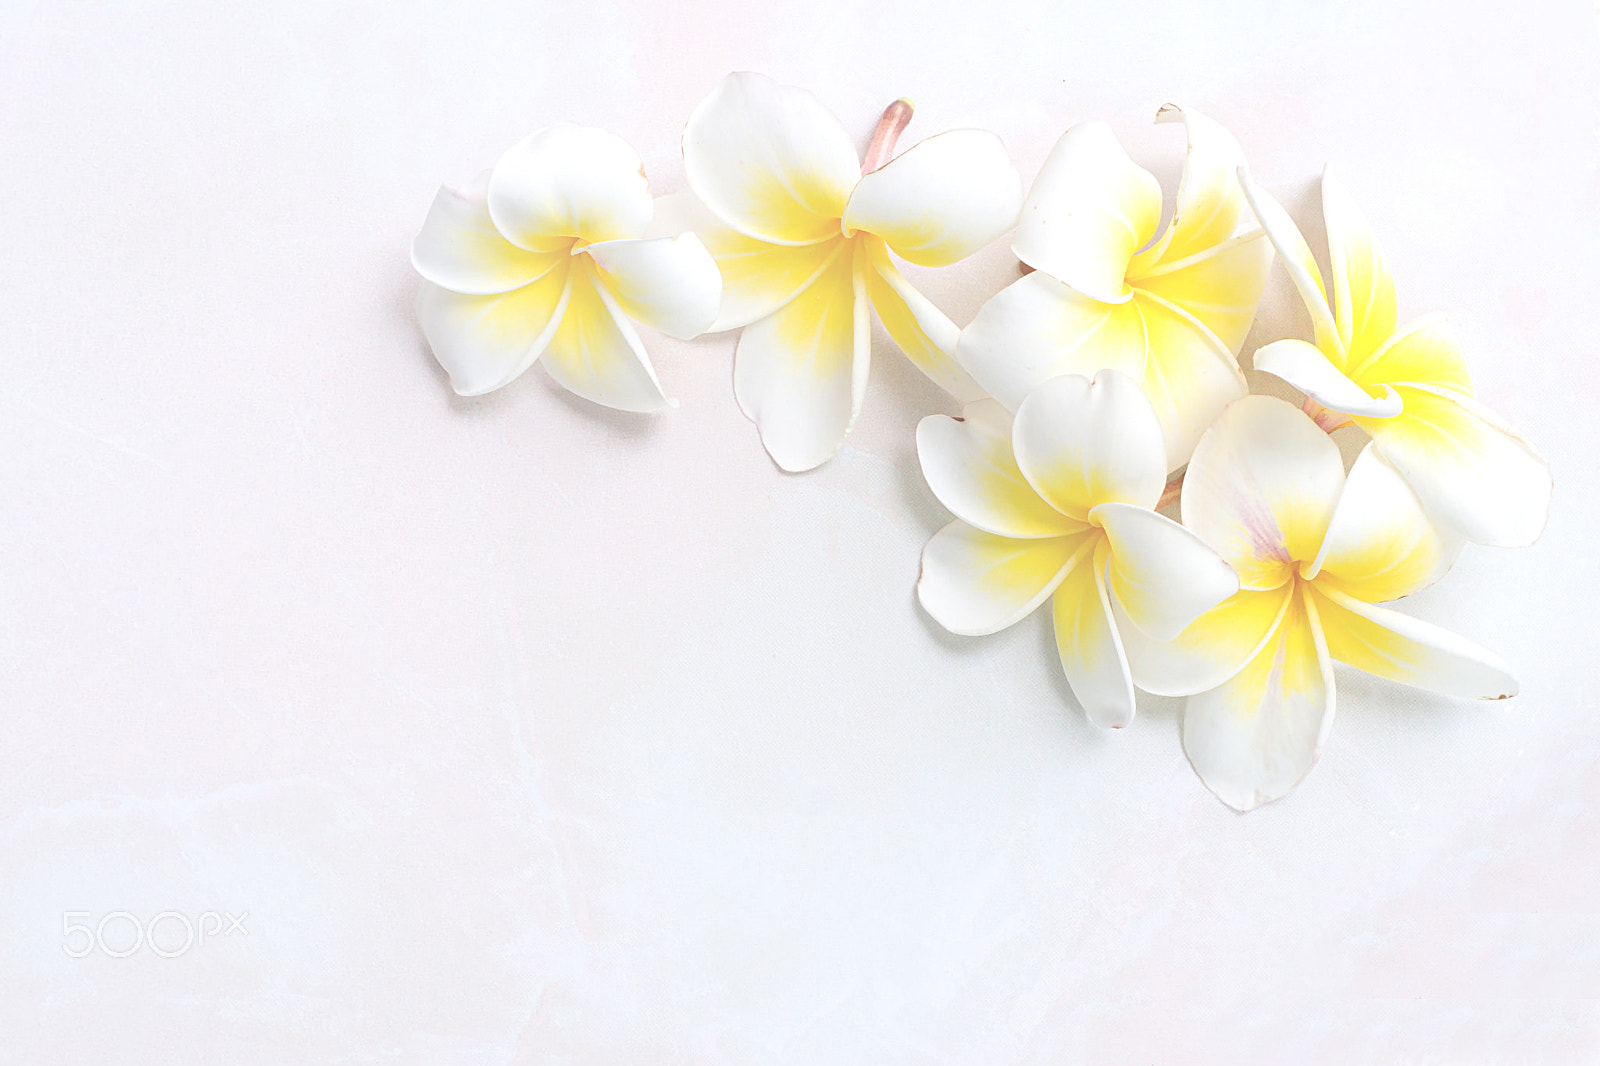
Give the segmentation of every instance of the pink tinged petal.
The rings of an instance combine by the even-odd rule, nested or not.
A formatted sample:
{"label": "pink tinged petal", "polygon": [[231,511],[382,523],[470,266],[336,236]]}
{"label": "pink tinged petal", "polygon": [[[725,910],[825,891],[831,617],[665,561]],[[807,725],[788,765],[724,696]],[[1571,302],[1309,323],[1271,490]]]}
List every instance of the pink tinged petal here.
{"label": "pink tinged petal", "polygon": [[1342,413],[1377,418],[1392,418],[1401,412],[1403,405],[1400,395],[1386,384],[1380,386],[1382,395],[1376,397],[1336,368],[1319,349],[1304,341],[1289,339],[1275,342],[1257,350],[1254,356],[1255,369],[1272,374],[1291,385],[1325,408]]}
{"label": "pink tinged petal", "polygon": [[1113,617],[1104,578],[1108,550],[1103,538],[1093,538],[1095,544],[1092,565],[1079,565],[1066,575],[1056,590],[1053,603],[1053,620],[1058,653],[1068,682],[1091,723],[1104,728],[1120,728],[1132,721],[1135,713],[1135,697],[1126,657]]}
{"label": "pink tinged petal", "polygon": [[1186,473],[1180,502],[1185,525],[1213,547],[1238,573],[1242,589],[1275,588],[1294,577],[1296,563],[1314,561],[1344,484],[1344,470],[1337,445],[1296,407],[1275,397],[1251,395],[1234,402],[1200,439]]}
{"label": "pink tinged petal", "polygon": [[1147,400],[1134,382],[1116,371],[1101,371],[1092,382],[1076,374],[1054,378],[1035,389],[1019,407],[1013,425],[1013,447],[1018,467],[1037,492],[1057,510],[1074,519],[1087,521],[1090,510],[1106,502],[1120,502],[1153,508],[1165,484],[1165,453],[1158,422]]}
{"label": "pink tinged petal", "polygon": [[758,73],[729,74],[692,113],[682,138],[687,183],[711,211],[733,229],[768,243],[788,245],[809,244],[841,235],[840,219],[860,175],[860,162],[851,139],[835,116],[807,90],[784,86]]}
{"label": "pink tinged petal", "polygon": [[1335,690],[1328,649],[1324,641],[1314,604],[1304,595],[1296,595],[1272,638],[1233,679],[1187,700],[1182,723],[1183,748],[1198,776],[1221,800],[1238,810],[1247,811],[1287,794],[1311,771],[1333,721]]}
{"label": "pink tinged petal", "polygon": [[1090,511],[1090,521],[1105,530],[1110,546],[1109,583],[1118,605],[1142,632],[1156,641],[1172,641],[1200,616],[1238,592],[1238,577],[1222,559],[1192,532],[1155,511],[1122,503],[1103,503]]}
{"label": "pink tinged petal", "polygon": [[412,246],[412,263],[421,276],[436,285],[463,294],[499,294],[529,284],[565,262],[568,254],[564,248],[549,252],[529,252],[510,243],[496,229],[488,213],[485,196],[490,172],[485,172],[464,190],[441,187]]}
{"label": "pink tinged petal", "polygon": [[1262,231],[1258,230],[1231,239],[1184,259],[1164,261],[1148,273],[1130,276],[1130,283],[1137,291],[1152,294],[1179,308],[1210,330],[1229,353],[1236,355],[1251,327],[1267,280],[1274,252]]}
{"label": "pink tinged petal", "polygon": [[1248,209],[1238,184],[1237,171],[1244,163],[1244,155],[1236,140],[1217,123],[1197,112],[1169,104],[1157,111],[1156,124],[1183,122],[1187,128],[1187,153],[1172,221],[1155,244],[1136,255],[1129,277],[1160,261],[1170,262],[1196,255],[1233,237],[1240,216]]}
{"label": "pink tinged petal", "polygon": [[840,240],[832,260],[808,287],[774,313],[744,328],[735,354],[734,393],[745,415],[757,424],[769,455],[783,469],[793,472],[811,469],[828,460],[841,445],[855,417],[870,358],[870,324],[868,304],[857,296],[853,254],[848,243]]}
{"label": "pink tinged petal", "polygon": [[1048,505],[1024,478],[1012,454],[1012,416],[995,401],[986,399],[967,405],[960,419],[942,415],[927,416],[918,425],[916,439],[923,475],[934,494],[947,509],[972,526],[997,535],[1022,539],[1051,537],[1085,531],[1087,524],[1068,518]]}
{"label": "pink tinged petal", "polygon": [[1157,695],[1186,696],[1212,689],[1236,675],[1262,648],[1276,632],[1292,601],[1296,585],[1291,582],[1270,591],[1242,590],[1199,617],[1170,642],[1158,641],[1141,631],[1115,598],[1112,606],[1136,686]]}
{"label": "pink tinged petal", "polygon": [[1314,596],[1332,658],[1372,674],[1445,695],[1485,699],[1504,699],[1518,694],[1518,684],[1502,658],[1470,641],[1439,627],[1386,608],[1374,606],[1318,583]]}
{"label": "pink tinged petal", "polygon": [[627,317],[675,338],[688,339],[705,332],[717,317],[721,293],[721,277],[715,262],[695,233],[688,233],[675,237],[620,240],[591,244],[584,250],[601,269],[600,279]]}
{"label": "pink tinged petal", "polygon": [[539,130],[508,150],[494,168],[487,192],[487,207],[497,229],[516,246],[533,251],[548,251],[570,246],[573,237],[589,242],[638,237],[650,223],[654,207],[638,153],[622,139],[599,129],[562,124]]}
{"label": "pink tinged petal", "polygon": [[1013,249],[1023,262],[1060,280],[1091,299],[1118,304],[1129,297],[1125,280],[1131,257],[1155,236],[1163,199],[1157,179],[1131,161],[1105,123],[1089,122],[1068,129],[1051,151],[1025,200]]}
{"label": "pink tinged petal", "polygon": [[1486,407],[1469,396],[1446,389],[1414,383],[1396,383],[1406,408],[1402,416],[1389,420],[1356,419],[1358,425],[1372,437],[1385,459],[1403,475],[1431,516],[1473,542],[1497,547],[1519,547],[1533,543],[1544,529],[1553,485],[1547,461],[1535,448]]}
{"label": "pink tinged petal", "polygon": [[462,396],[482,395],[508,384],[537,360],[555,333],[568,303],[571,271],[565,267],[549,272],[531,284],[503,294],[465,296],[422,281],[418,298],[418,318],[435,356],[450,376],[452,388]]}
{"label": "pink tinged petal", "polygon": [[893,264],[882,241],[864,237],[861,242],[869,260],[863,276],[869,298],[891,338],[913,363],[936,384],[964,403],[984,398],[984,392],[954,358],[961,331],[949,318],[911,285]]}
{"label": "pink tinged petal", "polygon": [[594,266],[581,257],[575,257],[570,297],[558,327],[543,354],[542,362],[547,373],[570,391],[593,402],[616,409],[637,412],[654,411],[672,405],[663,392],[652,365],[635,330],[611,293],[596,279]]}
{"label": "pink tinged petal", "polygon": [[1316,344],[1337,365],[1344,366],[1346,350],[1327,299],[1320,272],[1313,255],[1302,234],[1282,206],[1262,188],[1254,183],[1241,167],[1238,178],[1247,200],[1289,274],[1313,322]]}
{"label": "pink tinged petal", "polygon": [[1314,567],[1304,572],[1307,578],[1317,578],[1319,588],[1336,589],[1366,602],[1381,602],[1407,596],[1433,583],[1450,568],[1462,548],[1462,539],[1456,533],[1442,529],[1426,515],[1415,493],[1372,444],[1367,444],[1350,471]]}
{"label": "pink tinged petal", "polygon": [[1441,313],[1433,313],[1416,318],[1391,336],[1369,356],[1359,362],[1352,360],[1348,368],[1351,377],[1368,390],[1375,391],[1380,385],[1395,382],[1409,382],[1441,387],[1472,396],[1473,388],[1451,326],[1446,316]]}
{"label": "pink tinged petal", "polygon": [[852,193],[842,219],[845,234],[866,231],[884,239],[897,254],[915,264],[933,267],[947,266],[966,258],[1015,225],[1022,202],[1021,180],[997,135],[979,130],[956,130],[925,139],[871,174],[862,177]]}
{"label": "pink tinged petal", "polygon": [[965,635],[985,635],[1004,629],[1025,617],[1051,595],[1074,566],[1088,567],[1095,538],[1088,532],[1057,538],[1020,540],[996,536],[955,521],[934,535],[924,549],[917,592],[924,609],[948,631]]}
{"label": "pink tinged petal", "polygon": [[1146,343],[1143,317],[1134,303],[1108,304],[1085,297],[1040,271],[1019,279],[988,300],[961,335],[955,356],[980,387],[1013,411],[1030,392],[1044,381],[1067,373],[1089,376],[1104,368],[1119,370],[1136,382],[1144,376]]}
{"label": "pink tinged petal", "polygon": [[1157,414],[1165,441],[1166,469],[1173,470],[1188,462],[1201,435],[1229,404],[1248,393],[1247,383],[1232,353],[1205,326],[1181,309],[1142,289],[1136,289],[1133,302],[1144,319],[1148,350],[1141,386]]}
{"label": "pink tinged petal", "polygon": [[1374,351],[1394,332],[1397,323],[1396,294],[1393,279],[1366,219],[1344,188],[1331,174],[1331,168],[1325,168],[1322,181],[1322,200],[1327,232],[1337,325],[1342,342],[1353,360],[1363,353]]}

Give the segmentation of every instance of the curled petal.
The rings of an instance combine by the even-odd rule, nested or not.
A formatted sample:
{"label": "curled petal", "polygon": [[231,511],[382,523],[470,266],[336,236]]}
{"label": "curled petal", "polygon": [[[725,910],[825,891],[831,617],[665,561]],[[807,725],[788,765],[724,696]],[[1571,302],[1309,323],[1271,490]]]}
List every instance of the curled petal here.
{"label": "curled petal", "polygon": [[1181,309],[1142,289],[1136,289],[1133,302],[1144,319],[1148,350],[1141,386],[1160,421],[1166,450],[1166,469],[1173,470],[1188,462],[1201,435],[1230,403],[1244,396],[1249,389],[1234,357],[1210,330]]}
{"label": "curled petal", "polygon": [[1448,319],[1441,312],[1418,317],[1395,333],[1359,363],[1352,361],[1349,367],[1350,376],[1368,390],[1376,390],[1379,385],[1394,382],[1410,382],[1445,388],[1469,395],[1473,393],[1471,381]]}
{"label": "curled petal", "polygon": [[997,135],[979,130],[955,130],[926,139],[877,170],[862,177],[849,198],[842,220],[846,235],[862,229],[883,238],[898,255],[915,264],[933,267],[946,266],[964,259],[1015,225],[1022,201],[1021,181]]}
{"label": "curled petal", "polygon": [[1304,576],[1319,579],[1319,587],[1332,587],[1369,603],[1401,598],[1434,583],[1453,563],[1463,544],[1459,535],[1442,529],[1429,519],[1412,489],[1371,443],[1361,453],[1349,473],[1316,562]]}
{"label": "curled petal", "polygon": [[1552,485],[1548,461],[1499,417],[1471,397],[1448,389],[1412,383],[1395,385],[1405,404],[1405,416],[1385,420],[1357,419],[1357,424],[1373,438],[1384,457],[1404,476],[1430,515],[1475,543],[1503,547],[1525,546],[1536,541],[1546,522]]}
{"label": "curled petal", "polygon": [[1314,257],[1301,232],[1281,205],[1263,189],[1254,183],[1241,167],[1238,178],[1247,200],[1289,274],[1313,322],[1316,344],[1335,364],[1344,367],[1346,350],[1328,302],[1320,271]]}
{"label": "curled petal", "polygon": [[955,521],[938,532],[925,546],[917,589],[921,604],[936,621],[952,632],[965,635],[987,635],[1010,626],[1037,608],[1056,588],[1071,569],[1080,564],[1087,568],[1095,539],[1088,533],[1056,538],[1020,540],[996,536]]}
{"label": "curled petal", "polygon": [[1028,274],[989,299],[960,336],[955,357],[983,389],[1013,411],[1038,384],[1062,374],[1092,375],[1103,367],[1118,370],[1137,382],[1143,378],[1146,358],[1145,322],[1134,303],[1109,304],[1089,299],[1041,271]]}
{"label": "curled petal", "polygon": [[1254,356],[1255,368],[1280,378],[1325,408],[1342,413],[1377,418],[1392,418],[1401,412],[1403,404],[1400,396],[1387,383],[1381,386],[1384,395],[1376,398],[1332,364],[1318,348],[1304,341],[1287,339],[1275,342],[1257,350]]}
{"label": "curled petal", "polygon": [[1393,278],[1365,218],[1343,187],[1331,174],[1331,168],[1325,168],[1322,180],[1322,197],[1335,301],[1336,323],[1345,348],[1352,356],[1376,350],[1394,331],[1397,321],[1397,302]]}
{"label": "curled petal", "polygon": [[569,299],[570,269],[550,271],[532,283],[503,294],[462,295],[425,281],[419,287],[418,318],[435,356],[449,374],[452,387],[459,395],[475,396],[500,388],[521,374],[541,356],[560,322]]}
{"label": "curled petal", "polygon": [[1182,310],[1210,330],[1229,353],[1236,356],[1254,320],[1273,257],[1273,249],[1262,231],[1254,230],[1183,259],[1165,261],[1148,273],[1130,277],[1130,283],[1140,292],[1151,294]]}
{"label": "curled petal", "polygon": [[1304,596],[1296,596],[1273,637],[1235,677],[1213,689],[1188,698],[1183,716],[1182,733],[1185,752],[1201,780],[1228,805],[1244,812],[1280,797],[1294,788],[1314,766],[1333,720],[1335,690],[1328,650],[1318,623],[1315,606]]}
{"label": "curled petal", "polygon": [[1294,577],[1295,563],[1314,561],[1343,486],[1345,474],[1337,445],[1303,413],[1283,400],[1252,394],[1234,402],[1200,440],[1186,472],[1180,503],[1185,524],[1209,544],[1238,572],[1242,589],[1275,588]]}
{"label": "curled petal", "polygon": [[1093,508],[1107,502],[1124,502],[1147,508],[1156,505],[1165,483],[1165,455],[1158,420],[1136,383],[1116,371],[1101,371],[1092,382],[1080,375],[1063,375],[1038,386],[1018,408],[1013,427],[1013,446],[1018,467],[1040,496],[1061,513],[1084,522]]}
{"label": "curled petal", "polygon": [[1135,697],[1126,656],[1113,618],[1104,578],[1107,551],[1104,541],[1099,541],[1091,564],[1079,565],[1067,574],[1054,593],[1053,620],[1058,653],[1068,682],[1091,723],[1104,728],[1119,728],[1131,722],[1135,713]]}
{"label": "curled petal", "polygon": [[840,219],[860,175],[860,163],[853,142],[835,116],[807,90],[782,85],[762,75],[748,72],[729,74],[692,113],[682,139],[687,182],[706,206],[726,224],[750,237],[776,244],[793,245],[813,243],[840,235]]}
{"label": "curled petal", "polygon": [[600,129],[558,124],[535,132],[507,151],[494,168],[487,191],[487,207],[497,229],[513,244],[531,251],[548,251],[569,246],[574,238],[590,242],[641,236],[652,218],[653,204],[638,153],[622,139]]}
{"label": "curled petal", "polygon": [[1132,162],[1105,124],[1091,121],[1068,129],[1051,151],[1025,200],[1013,249],[1023,262],[1064,282],[1091,299],[1114,304],[1129,299],[1125,279],[1132,256],[1155,236],[1163,202],[1157,179]]}
{"label": "curled petal", "polygon": [[1198,618],[1170,642],[1157,641],[1143,632],[1129,617],[1119,601],[1113,603],[1135,684],[1157,695],[1186,696],[1212,689],[1236,675],[1265,645],[1276,632],[1294,596],[1295,583],[1265,591],[1242,590]]}
{"label": "curled petal", "polygon": [[1105,530],[1111,549],[1108,573],[1111,590],[1124,613],[1144,634],[1158,641],[1172,641],[1199,617],[1238,591],[1238,577],[1209,546],[1187,529],[1152,510],[1120,503],[1104,503],[1090,511],[1090,520]]}
{"label": "curled petal", "polygon": [[747,417],[756,423],[768,453],[782,469],[795,472],[811,469],[830,459],[845,438],[859,408],[870,363],[870,313],[864,290],[859,293],[850,246],[841,240],[831,261],[809,286],[774,313],[745,327],[736,349],[734,381],[736,399]]}
{"label": "curled petal", "polygon": [[589,400],[615,409],[638,412],[654,411],[670,405],[634,327],[610,292],[597,280],[593,266],[579,258],[573,269],[570,297],[558,327],[543,354],[543,364],[547,372],[570,391]]}
{"label": "curled petal", "polygon": [[688,339],[707,331],[717,317],[721,291],[721,276],[712,257],[695,234],[687,233],[674,237],[617,240],[592,244],[586,250],[601,270],[600,282],[610,291],[627,317],[675,338]]}
{"label": "curled petal", "polygon": [[1048,505],[1028,483],[1016,465],[1012,449],[1012,415],[995,401],[986,399],[967,405],[960,419],[935,414],[922,419],[917,428],[917,449],[924,477],[942,504],[959,518],[978,529],[1001,536],[1026,539],[1052,537],[1086,530],[1087,524],[1068,518]]}
{"label": "curled petal", "polygon": [[1331,657],[1381,677],[1447,695],[1486,699],[1502,699],[1518,694],[1518,685],[1504,661],[1492,652],[1437,626],[1382,607],[1373,606],[1337,591],[1318,585],[1313,593]]}
{"label": "curled petal", "polygon": [[487,209],[485,197],[489,176],[487,170],[465,189],[440,188],[422,228],[412,244],[412,264],[427,281],[460,294],[501,294],[535,281],[567,260],[565,248],[549,252],[531,252],[509,243],[495,227]]}
{"label": "curled petal", "polygon": [[1172,221],[1158,240],[1149,248],[1139,253],[1129,273],[1134,277],[1142,268],[1160,261],[1170,262],[1192,256],[1232,238],[1240,216],[1247,208],[1236,174],[1245,159],[1237,141],[1220,125],[1196,111],[1169,104],[1157,111],[1156,124],[1182,122],[1186,125],[1187,153]]}
{"label": "curled petal", "polygon": [[961,331],[948,317],[912,286],[892,263],[883,242],[869,238],[864,240],[868,268],[864,274],[867,293],[887,332],[906,356],[936,384],[964,403],[984,398],[984,392],[954,358]]}

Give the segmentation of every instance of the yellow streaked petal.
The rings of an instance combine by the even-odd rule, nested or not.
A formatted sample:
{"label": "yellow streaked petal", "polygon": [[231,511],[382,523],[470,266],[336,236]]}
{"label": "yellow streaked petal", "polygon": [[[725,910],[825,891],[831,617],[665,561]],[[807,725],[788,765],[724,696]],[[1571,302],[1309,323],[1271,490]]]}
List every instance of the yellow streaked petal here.
{"label": "yellow streaked petal", "polygon": [[1041,497],[1065,515],[1084,522],[1095,506],[1112,501],[1153,508],[1165,487],[1165,455],[1156,416],[1136,383],[1120,372],[1107,370],[1097,374],[1093,382],[1079,375],[1061,375],[1040,385],[1019,406],[1013,426],[1013,448],[1019,470]]}
{"label": "yellow streaked petal", "polygon": [[569,255],[563,246],[547,252],[530,252],[509,242],[497,231],[489,214],[485,199],[490,172],[486,171],[464,189],[441,187],[412,246],[412,264],[424,278],[436,285],[463,294],[498,294],[529,284],[565,262]]}
{"label": "yellow streaked petal", "polygon": [[1346,365],[1346,350],[1328,301],[1321,274],[1314,257],[1298,227],[1280,204],[1241,170],[1240,183],[1248,202],[1290,276],[1313,322],[1316,346],[1342,371]]}
{"label": "yellow streaked petal", "polygon": [[1117,603],[1138,628],[1155,640],[1173,640],[1201,615],[1238,591],[1238,577],[1214,551],[1189,530],[1152,510],[1119,503],[1104,503],[1091,510],[1090,520],[1104,529],[1111,548],[1109,583]]}
{"label": "yellow streaked petal", "polygon": [[777,245],[754,239],[717,223],[713,226],[697,226],[696,231],[717,264],[723,283],[720,311],[709,332],[739,328],[776,312],[816,279],[841,250],[845,242],[844,238],[812,244],[795,246]]}
{"label": "yellow streaked petal", "polygon": [[1156,124],[1184,122],[1187,136],[1186,158],[1172,221],[1154,245],[1138,254],[1129,270],[1130,279],[1159,262],[1172,262],[1197,255],[1233,237],[1240,215],[1248,209],[1237,180],[1237,171],[1244,163],[1243,153],[1235,139],[1222,126],[1198,112],[1168,104],[1157,111]]}
{"label": "yellow streaked petal", "polygon": [[513,244],[541,252],[570,245],[573,237],[590,242],[639,237],[652,219],[653,205],[639,155],[623,139],[599,129],[562,124],[536,131],[506,152],[494,168],[487,191],[487,207],[498,230]]}
{"label": "yellow streaked petal", "polygon": [[1141,385],[1160,421],[1165,447],[1166,467],[1170,472],[1188,462],[1202,433],[1230,403],[1245,395],[1249,389],[1235,358],[1209,329],[1179,308],[1144,290],[1136,288],[1133,302],[1144,321],[1148,350]]}
{"label": "yellow streaked petal", "polygon": [[722,282],[714,260],[693,232],[671,237],[609,241],[589,245],[584,251],[600,269],[599,279],[629,318],[673,337],[687,340],[707,331],[718,315]]}
{"label": "yellow streaked petal", "polygon": [[1370,391],[1351,379],[1331,363],[1320,349],[1304,341],[1290,338],[1274,342],[1256,350],[1252,359],[1256,370],[1274,375],[1292,386],[1323,407],[1339,413],[1377,418],[1392,418],[1401,412],[1403,404],[1398,394],[1386,383]]}
{"label": "yellow streaked petal", "polygon": [[1322,181],[1322,198],[1334,290],[1336,322],[1342,340],[1353,364],[1362,354],[1376,350],[1394,331],[1397,320],[1395,287],[1392,276],[1365,217],[1340,183],[1325,169]]}
{"label": "yellow streaked petal", "polygon": [[449,374],[453,390],[464,396],[478,395],[500,388],[521,374],[539,358],[559,324],[568,301],[570,270],[565,264],[525,286],[503,294],[462,295],[425,281],[419,286],[418,318],[435,356]]}
{"label": "yellow streaked petal", "polygon": [[573,263],[570,296],[560,322],[541,359],[550,376],[579,396],[612,408],[640,412],[655,411],[669,404],[637,333],[609,292],[596,282],[596,267],[585,256],[578,256]]}
{"label": "yellow streaked petal", "polygon": [[1255,230],[1180,260],[1163,261],[1151,272],[1129,277],[1130,284],[1184,310],[1210,330],[1227,350],[1236,356],[1254,320],[1274,255],[1272,246],[1261,231]]}
{"label": "yellow streaked petal", "polygon": [[932,617],[951,632],[967,635],[984,635],[1004,629],[1032,612],[1055,590],[1067,573],[1081,562],[1086,567],[1098,534],[1088,531],[1064,537],[1025,540],[1000,537],[975,529],[958,520],[938,532],[925,546],[917,589],[920,602]]}
{"label": "yellow streaked petal", "polygon": [[1012,415],[991,398],[966,405],[960,419],[935,414],[922,419],[917,428],[917,449],[924,477],[942,504],[959,518],[977,528],[998,535],[1026,539],[1058,536],[1086,530],[1087,524],[1061,514],[1044,501],[1021,474],[1012,451]]}
{"label": "yellow streaked petal", "polygon": [[1122,302],[1128,298],[1125,276],[1132,256],[1155,236],[1163,202],[1158,181],[1146,171],[1132,162],[1105,123],[1087,122],[1068,129],[1050,152],[1024,203],[1013,248],[1021,260],[1069,285],[1088,298],[1104,302]]}
{"label": "yellow streaked petal", "polygon": [[1132,721],[1135,711],[1135,698],[1127,660],[1114,621],[1103,577],[1110,548],[1103,537],[1092,535],[1094,547],[1092,562],[1079,565],[1069,571],[1054,592],[1053,621],[1058,653],[1070,687],[1092,723],[1103,728],[1120,728]]}
{"label": "yellow streaked petal", "polygon": [[1432,313],[1415,319],[1399,330],[1359,363],[1352,361],[1349,373],[1353,379],[1371,392],[1381,391],[1381,385],[1399,382],[1412,382],[1449,389],[1468,395],[1473,393],[1472,384],[1449,321],[1443,313]]}
{"label": "yellow streaked petal", "polygon": [[1158,641],[1146,634],[1128,616],[1120,602],[1114,601],[1117,623],[1137,686],[1158,695],[1185,696],[1212,689],[1238,673],[1258,652],[1277,627],[1295,592],[1293,582],[1268,591],[1242,590],[1200,616],[1170,642]]}
{"label": "yellow streaked petal", "polygon": [[1394,611],[1361,602],[1317,582],[1313,593],[1331,657],[1374,675],[1448,695],[1485,699],[1507,698],[1516,694],[1519,686],[1504,661],[1491,652],[1444,629]]}
{"label": "yellow streaked petal", "polygon": [[1290,792],[1314,766],[1333,720],[1335,690],[1331,665],[1314,604],[1303,594],[1294,596],[1272,639],[1231,680],[1186,700],[1182,731],[1184,750],[1201,780],[1224,802],[1238,810],[1250,810]]}
{"label": "yellow streaked petal", "polygon": [[[884,242],[869,236],[858,237],[858,264],[861,269],[868,295],[886,330],[905,355],[935,383],[964,403],[984,397],[984,392],[954,358],[961,330],[908,282],[890,259]],[[859,259],[864,255],[868,262],[859,265]]]}

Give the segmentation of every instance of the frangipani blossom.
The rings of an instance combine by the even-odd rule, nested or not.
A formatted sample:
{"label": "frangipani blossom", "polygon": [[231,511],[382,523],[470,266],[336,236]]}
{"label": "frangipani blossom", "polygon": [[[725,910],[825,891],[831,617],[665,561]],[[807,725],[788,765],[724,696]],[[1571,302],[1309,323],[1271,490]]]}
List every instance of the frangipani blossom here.
{"label": "frangipani blossom", "polygon": [[1274,374],[1306,394],[1308,401],[1338,415],[1316,414],[1326,429],[1351,420],[1368,434],[1387,461],[1405,477],[1431,514],[1473,542],[1506,547],[1531,545],[1545,525],[1552,486],[1548,463],[1531,445],[1473,397],[1472,385],[1448,322],[1442,314],[1426,314],[1397,329],[1397,300],[1393,278],[1365,219],[1341,185],[1325,172],[1321,188],[1335,301],[1331,309],[1318,267],[1303,237],[1280,205],[1240,173],[1250,202],[1288,270],[1313,320],[1316,344],[1290,338],[1256,351],[1255,368]]}
{"label": "frangipani blossom", "polygon": [[732,73],[696,108],[685,129],[683,148],[688,184],[718,222],[700,231],[724,275],[724,300],[713,331],[744,327],[735,355],[735,393],[743,412],[757,424],[766,450],[780,467],[794,472],[814,468],[829,459],[844,440],[863,401],[870,359],[870,304],[897,345],[935,382],[963,401],[983,395],[952,358],[959,329],[906,281],[889,256],[890,250],[918,266],[945,266],[963,259],[1014,225],[1021,200],[1021,182],[997,136],[977,130],[955,130],[927,139],[891,161],[884,161],[911,108],[904,100],[890,107],[864,167],[844,127],[812,94],[752,73]]}
{"label": "frangipani blossom", "polygon": [[1335,702],[1333,659],[1393,680],[1451,695],[1500,699],[1515,694],[1518,686],[1499,657],[1443,629],[1373,604],[1403,597],[1431,583],[1452,564],[1462,540],[1431,521],[1406,482],[1370,444],[1346,476],[1337,446],[1309,417],[1282,399],[1251,395],[1232,404],[1201,439],[1188,466],[1180,500],[1185,524],[1219,552],[1239,575],[1240,591],[1164,645],[1124,630],[1134,680],[1143,690],[1188,698],[1181,727],[1185,752],[1204,783],[1229,805],[1245,811],[1288,793],[1313,767],[1332,722]]}
{"label": "frangipani blossom", "polygon": [[[1071,374],[1042,383],[1020,404],[1014,418],[993,399],[968,405],[962,419],[931,415],[918,426],[917,442],[924,475],[937,498],[959,517],[934,536],[925,547],[917,594],[928,613],[952,632],[982,636],[1018,622],[1053,594],[1057,647],[1067,679],[1092,722],[1115,728],[1132,721],[1136,705],[1122,638],[1136,630],[1153,641],[1169,640],[1239,587],[1236,576],[1195,534],[1153,510],[1163,492],[1166,455],[1155,413],[1135,383],[1117,371],[1102,371],[1093,381]],[[1113,620],[1113,601],[1122,621]]]}
{"label": "frangipani blossom", "polygon": [[714,261],[694,233],[642,240],[654,208],[638,154],[623,140],[598,129],[559,124],[536,132],[505,153],[496,166],[462,190],[442,187],[412,248],[412,263],[425,280],[419,296],[419,316],[425,335],[459,395],[479,395],[504,386],[541,358],[550,375],[575,394],[614,408],[645,412],[669,405],[633,321],[685,340],[706,331],[718,312],[721,281]]}
{"label": "frangipani blossom", "polygon": [[1203,430],[1227,404],[1248,392],[1236,357],[1253,320],[1273,253],[1259,229],[1235,236],[1238,220],[1249,215],[1235,176],[1243,155],[1234,138],[1209,118],[1168,105],[1159,111],[1156,122],[1185,121],[1189,148],[1172,221],[1158,236],[1163,197],[1157,179],[1131,161],[1105,124],[1093,122],[1071,127],[1052,149],[1025,202],[1012,250],[1034,270],[989,300],[959,338],[958,360],[991,395],[1013,410],[1038,383],[1063,373],[1092,374],[1102,368],[1117,369],[1140,383],[1155,408],[1166,440],[1166,468],[1182,466]]}

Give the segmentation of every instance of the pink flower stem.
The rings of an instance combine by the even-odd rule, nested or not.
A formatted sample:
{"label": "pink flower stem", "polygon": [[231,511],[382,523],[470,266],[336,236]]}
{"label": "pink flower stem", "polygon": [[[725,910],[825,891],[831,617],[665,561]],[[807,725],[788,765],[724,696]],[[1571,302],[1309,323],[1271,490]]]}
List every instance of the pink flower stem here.
{"label": "pink flower stem", "polygon": [[1179,501],[1184,480],[1183,475],[1179,475],[1166,484],[1155,509],[1160,511]]}
{"label": "pink flower stem", "polygon": [[866,175],[880,168],[888,162],[892,156],[896,143],[912,118],[914,106],[910,99],[900,98],[889,105],[878,122],[870,140],[862,166],[862,174]]}
{"label": "pink flower stem", "polygon": [[1329,410],[1307,396],[1302,405],[1302,410],[1325,432],[1331,434],[1334,430],[1353,423],[1351,418],[1347,415]]}

